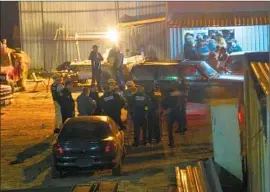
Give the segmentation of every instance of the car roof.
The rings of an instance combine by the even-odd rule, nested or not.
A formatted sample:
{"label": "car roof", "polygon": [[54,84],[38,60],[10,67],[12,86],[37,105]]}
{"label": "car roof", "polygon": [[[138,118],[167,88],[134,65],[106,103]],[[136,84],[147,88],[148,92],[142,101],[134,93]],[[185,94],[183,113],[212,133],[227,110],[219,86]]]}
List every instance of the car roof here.
{"label": "car roof", "polygon": [[150,66],[154,65],[152,66],[158,66],[156,65],[161,66],[173,65],[177,65],[181,62],[180,61],[174,60],[168,60],[170,61],[162,60],[149,60],[139,65],[145,66],[144,65]]}
{"label": "car roof", "polygon": [[111,118],[107,116],[79,116],[77,117],[69,118],[69,121],[68,119],[67,123],[82,122],[88,121],[89,122],[103,122],[107,124],[110,124]]}

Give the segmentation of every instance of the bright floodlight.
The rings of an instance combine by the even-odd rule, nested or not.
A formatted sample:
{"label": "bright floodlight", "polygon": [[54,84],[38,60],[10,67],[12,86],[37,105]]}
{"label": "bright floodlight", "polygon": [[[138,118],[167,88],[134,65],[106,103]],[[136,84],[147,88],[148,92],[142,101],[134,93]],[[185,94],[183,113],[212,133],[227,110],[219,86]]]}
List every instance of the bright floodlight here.
{"label": "bright floodlight", "polygon": [[107,34],[108,39],[109,39],[114,42],[117,42],[118,40],[118,32],[115,30],[109,30]]}

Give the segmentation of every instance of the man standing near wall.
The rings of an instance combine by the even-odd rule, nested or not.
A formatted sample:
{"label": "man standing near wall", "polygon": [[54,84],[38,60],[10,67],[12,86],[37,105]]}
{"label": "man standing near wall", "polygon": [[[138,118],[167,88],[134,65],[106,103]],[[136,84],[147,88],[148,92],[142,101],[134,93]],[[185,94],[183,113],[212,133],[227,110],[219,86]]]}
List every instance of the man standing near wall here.
{"label": "man standing near wall", "polygon": [[91,59],[92,71],[92,80],[91,84],[94,85],[97,80],[97,83],[99,91],[102,91],[101,82],[101,61],[103,61],[103,59],[102,55],[98,51],[98,47],[97,45],[93,45],[92,49],[93,49],[90,54],[89,59],[90,61]]}

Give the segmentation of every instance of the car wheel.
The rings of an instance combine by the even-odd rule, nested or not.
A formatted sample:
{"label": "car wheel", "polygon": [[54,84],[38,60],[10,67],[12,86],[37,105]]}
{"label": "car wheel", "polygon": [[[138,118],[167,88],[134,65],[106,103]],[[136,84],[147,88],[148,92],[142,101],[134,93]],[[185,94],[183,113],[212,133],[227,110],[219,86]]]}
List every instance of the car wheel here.
{"label": "car wheel", "polygon": [[112,169],[112,176],[121,176],[122,174],[122,167],[121,160],[118,165]]}
{"label": "car wheel", "polygon": [[60,178],[64,177],[63,176],[63,171],[60,170],[56,170],[58,169],[54,166],[52,166],[51,169],[51,175],[53,179]]}

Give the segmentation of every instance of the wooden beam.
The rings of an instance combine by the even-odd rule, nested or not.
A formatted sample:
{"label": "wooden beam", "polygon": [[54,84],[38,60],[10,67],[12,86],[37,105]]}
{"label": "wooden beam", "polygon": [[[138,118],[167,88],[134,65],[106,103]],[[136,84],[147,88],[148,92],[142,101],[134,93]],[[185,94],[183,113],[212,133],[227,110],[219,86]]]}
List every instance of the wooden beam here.
{"label": "wooden beam", "polygon": [[136,26],[141,25],[150,24],[160,22],[164,22],[166,21],[166,17],[161,17],[159,18],[155,18],[151,19],[141,20],[129,22],[123,22],[118,24],[118,26],[123,28],[128,27]]}

